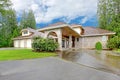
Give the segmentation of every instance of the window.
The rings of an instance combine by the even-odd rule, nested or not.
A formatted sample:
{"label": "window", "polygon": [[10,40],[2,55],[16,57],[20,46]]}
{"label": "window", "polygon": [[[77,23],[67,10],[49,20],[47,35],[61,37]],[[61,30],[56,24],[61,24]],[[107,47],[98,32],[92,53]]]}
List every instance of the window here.
{"label": "window", "polygon": [[102,36],[102,41],[106,41],[107,40],[106,36]]}
{"label": "window", "polygon": [[28,34],[28,31],[24,31],[24,34]]}

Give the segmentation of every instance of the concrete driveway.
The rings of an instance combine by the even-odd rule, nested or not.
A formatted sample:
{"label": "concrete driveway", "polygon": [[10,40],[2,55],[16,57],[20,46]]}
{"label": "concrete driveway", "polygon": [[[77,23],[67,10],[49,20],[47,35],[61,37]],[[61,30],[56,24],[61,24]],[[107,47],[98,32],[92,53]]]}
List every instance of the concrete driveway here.
{"label": "concrete driveway", "polygon": [[59,58],[55,58],[51,57],[49,58],[36,59],[26,60],[9,61],[1,61],[0,64],[0,80],[120,80],[120,76],[118,76],[114,74],[106,72],[101,71],[91,68],[81,65],[67,61],[63,60]]}

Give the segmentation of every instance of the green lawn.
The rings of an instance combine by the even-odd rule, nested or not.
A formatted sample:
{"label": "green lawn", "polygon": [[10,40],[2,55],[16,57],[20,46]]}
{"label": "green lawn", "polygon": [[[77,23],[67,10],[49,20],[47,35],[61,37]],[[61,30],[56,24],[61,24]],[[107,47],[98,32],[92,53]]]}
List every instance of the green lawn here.
{"label": "green lawn", "polygon": [[56,54],[51,52],[38,52],[40,53],[36,52],[32,52],[32,50],[30,49],[19,49],[15,50],[0,50],[0,61],[7,60],[19,60],[26,59],[39,58],[48,57],[52,56],[56,56]]}
{"label": "green lawn", "polygon": [[112,50],[115,52],[119,54],[120,54],[120,49],[115,49],[117,50]]}

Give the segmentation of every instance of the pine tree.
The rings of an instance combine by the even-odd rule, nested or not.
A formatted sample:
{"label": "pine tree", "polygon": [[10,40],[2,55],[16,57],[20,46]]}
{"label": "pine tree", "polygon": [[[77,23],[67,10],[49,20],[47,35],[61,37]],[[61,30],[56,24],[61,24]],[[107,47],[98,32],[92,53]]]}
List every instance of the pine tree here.
{"label": "pine tree", "polygon": [[22,30],[23,29],[29,27],[35,29],[36,27],[36,23],[33,11],[31,10],[30,9],[28,13],[25,11],[24,10],[22,15],[20,25]]}
{"label": "pine tree", "polygon": [[98,5],[98,17],[99,21],[98,19],[99,23],[99,27],[105,29],[109,30],[114,31],[118,34],[115,35],[120,35],[119,32],[120,34],[120,0],[99,0]]}
{"label": "pine tree", "polygon": [[27,14],[24,10],[23,12],[20,23],[20,29],[28,28],[27,27],[26,23],[27,15]]}
{"label": "pine tree", "polygon": [[[10,31],[9,38],[11,40],[9,41],[9,46],[12,46],[13,42],[12,39],[15,37],[19,35],[18,26],[17,27],[16,12],[14,10],[10,9],[8,13],[8,16],[7,16],[7,26],[9,26],[7,27],[9,30]],[[8,27],[9,27],[9,28]]]}
{"label": "pine tree", "polygon": [[11,5],[11,1],[9,0],[0,0],[0,13],[1,15],[5,15],[6,12]]}
{"label": "pine tree", "polygon": [[12,46],[13,44],[13,43],[12,39],[17,36],[19,35],[19,33],[16,19],[16,14],[14,10],[10,9],[10,10],[6,12],[8,13],[4,16],[2,16],[2,24],[3,22],[0,33],[1,37],[1,41],[2,41],[1,45],[5,47],[8,46]]}
{"label": "pine tree", "polygon": [[34,14],[32,10],[30,10],[27,17],[27,26],[32,28],[35,29],[36,27],[36,23]]}
{"label": "pine tree", "polygon": [[98,7],[98,13],[99,23],[99,27],[105,29],[116,32],[116,35],[111,36],[111,37],[108,41],[107,47],[112,49],[113,48],[117,48],[115,49],[120,48],[120,42],[119,44],[120,39],[119,41],[120,37],[120,0],[99,0]]}

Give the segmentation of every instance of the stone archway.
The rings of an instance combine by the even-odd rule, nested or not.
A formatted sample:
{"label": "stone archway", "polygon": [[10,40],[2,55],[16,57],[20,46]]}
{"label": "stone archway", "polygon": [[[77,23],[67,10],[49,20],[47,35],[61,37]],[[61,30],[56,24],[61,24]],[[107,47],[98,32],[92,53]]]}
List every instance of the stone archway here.
{"label": "stone archway", "polygon": [[55,40],[57,42],[58,42],[59,45],[58,50],[62,50],[62,33],[61,29],[56,29],[52,30],[48,30],[44,31],[44,35],[45,33],[44,38],[49,38],[51,34],[51,38]]}
{"label": "stone archway", "polygon": [[47,38],[50,38],[57,42],[58,42],[58,36],[56,32],[52,31],[47,34]]}

